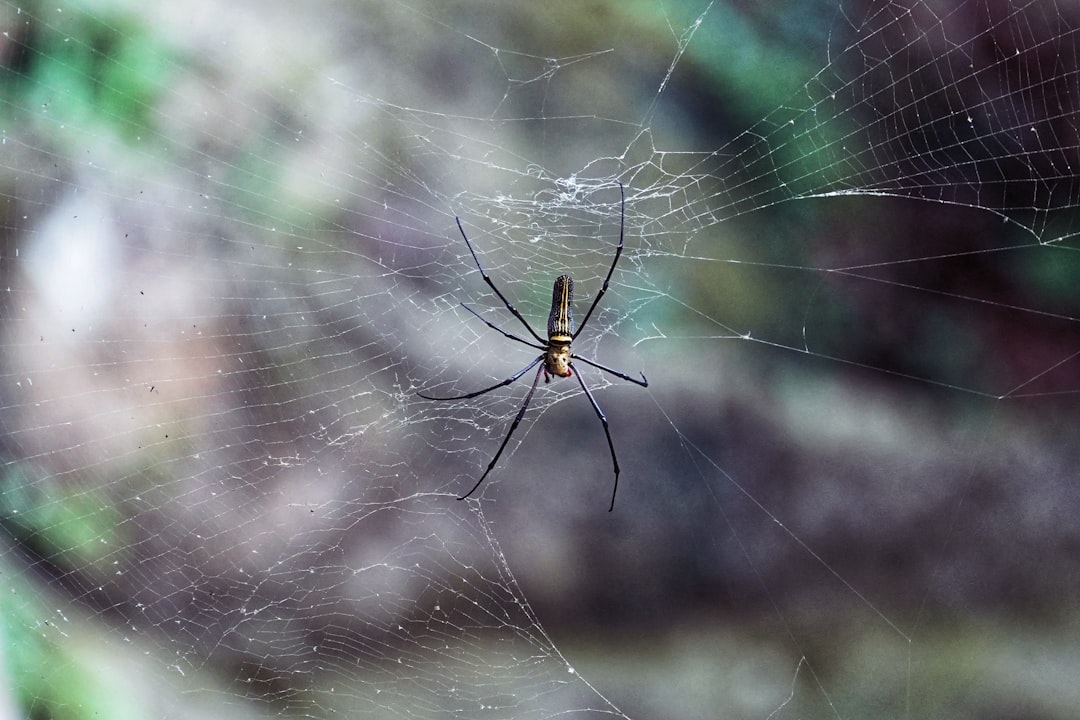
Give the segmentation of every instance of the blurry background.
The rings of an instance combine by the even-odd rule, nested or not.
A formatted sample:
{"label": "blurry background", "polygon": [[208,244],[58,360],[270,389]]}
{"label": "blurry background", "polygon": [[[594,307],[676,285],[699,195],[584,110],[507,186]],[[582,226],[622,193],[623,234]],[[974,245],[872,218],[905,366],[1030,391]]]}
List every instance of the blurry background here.
{"label": "blurry background", "polygon": [[[1080,560],[1077,410],[1080,377],[1077,56],[1080,9],[1048,0],[542,3],[87,2],[0,4],[0,619],[0,718],[433,717],[1070,718],[1078,705]],[[477,273],[453,219],[457,214],[498,288],[543,332],[555,275],[573,273],[580,319],[609,268],[620,225],[619,182],[626,184],[625,254],[575,351],[630,374],[647,373],[647,390],[582,368],[609,420],[622,471],[614,512],[606,513],[613,477],[602,429],[576,382],[541,386],[525,420],[476,497],[459,503],[495,454],[532,378],[460,403],[424,402],[415,392],[466,393],[508,378],[535,355],[469,316],[459,301],[513,334],[524,332]]]}

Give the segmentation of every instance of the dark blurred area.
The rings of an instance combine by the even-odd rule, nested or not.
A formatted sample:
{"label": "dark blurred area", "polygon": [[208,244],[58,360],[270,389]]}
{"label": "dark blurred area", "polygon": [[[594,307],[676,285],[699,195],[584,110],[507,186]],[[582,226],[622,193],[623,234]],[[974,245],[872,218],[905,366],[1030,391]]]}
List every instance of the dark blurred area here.
{"label": "dark blurred area", "polygon": [[[475,3],[260,3],[0,5],[4,152],[0,167],[0,348],[0,570],[6,579],[0,717],[475,717],[830,717],[1067,718],[1074,712],[1080,547],[1075,398],[1080,387],[1076,236],[1080,232],[1078,8],[1057,2],[731,2],[480,5]],[[555,273],[574,271],[584,309],[603,279],[618,229],[617,179],[627,186],[626,254],[578,352],[651,381],[648,390],[587,375],[609,420],[622,471],[614,513],[605,513],[613,477],[600,423],[573,383],[546,385],[475,503],[456,501],[491,461],[526,390],[525,384],[447,408],[415,397],[420,388],[474,389],[511,375],[531,357],[457,307],[464,301],[510,332],[521,332],[478,276],[453,220],[458,214],[497,285],[541,328]]]}

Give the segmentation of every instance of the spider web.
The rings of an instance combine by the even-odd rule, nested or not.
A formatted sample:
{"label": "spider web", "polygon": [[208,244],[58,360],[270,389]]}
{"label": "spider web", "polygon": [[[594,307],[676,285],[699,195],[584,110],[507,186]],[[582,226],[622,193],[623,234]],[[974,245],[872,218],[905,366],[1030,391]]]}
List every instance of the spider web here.
{"label": "spider web", "polygon": [[[934,1],[629,3],[501,6],[409,3],[128,3],[0,4],[3,325],[0,412],[1,717],[832,717],[1069,717],[1076,706],[1077,511],[1075,404],[1078,387],[1078,8],[1073,2]],[[622,473],[614,513],[606,513],[613,477],[602,430],[576,382],[544,384],[496,468],[469,502],[456,499],[484,472],[520,405],[528,378],[465,402],[429,403],[415,392],[467,393],[512,375],[536,354],[483,326],[460,302],[510,333],[525,333],[482,280],[454,223],[457,215],[498,288],[542,333],[556,274],[574,275],[581,314],[604,281],[619,234],[619,182],[626,186],[625,252],[575,352],[651,382],[647,389],[578,367],[609,419]]]}

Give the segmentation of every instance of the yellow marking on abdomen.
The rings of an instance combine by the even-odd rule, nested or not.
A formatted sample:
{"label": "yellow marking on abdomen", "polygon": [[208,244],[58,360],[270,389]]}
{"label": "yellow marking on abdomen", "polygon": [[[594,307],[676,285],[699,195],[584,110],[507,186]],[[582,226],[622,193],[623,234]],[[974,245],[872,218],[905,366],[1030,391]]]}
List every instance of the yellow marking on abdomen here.
{"label": "yellow marking on abdomen", "polygon": [[558,336],[560,341],[569,342],[573,334],[572,304],[573,300],[573,279],[568,275],[561,275],[554,281],[552,305],[548,322],[548,335],[550,340]]}

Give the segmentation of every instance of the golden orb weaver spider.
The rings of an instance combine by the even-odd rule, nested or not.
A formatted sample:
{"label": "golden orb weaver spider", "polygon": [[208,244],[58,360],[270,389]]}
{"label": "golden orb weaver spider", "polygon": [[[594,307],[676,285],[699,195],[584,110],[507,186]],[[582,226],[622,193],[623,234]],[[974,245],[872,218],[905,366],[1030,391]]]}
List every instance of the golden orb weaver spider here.
{"label": "golden orb weaver spider", "polygon": [[643,372],[640,380],[572,352],[571,344],[585,327],[605,292],[623,250],[625,217],[625,190],[620,182],[621,215],[619,240],[613,261],[601,288],[589,308],[580,326],[574,331],[572,311],[573,293],[573,280],[568,274],[561,275],[554,282],[552,304],[548,320],[548,339],[544,340],[500,291],[483,268],[458,218],[454,219],[483,279],[499,298],[512,315],[523,325],[537,342],[527,340],[501,329],[461,302],[464,308],[491,328],[509,339],[542,351],[540,355],[510,377],[494,385],[474,392],[456,396],[440,397],[418,392],[419,396],[428,400],[441,401],[469,399],[513,383],[535,366],[540,366],[517,414],[495,455],[480,478],[472,488],[457,500],[463,500],[476,491],[496,464],[523,417],[537,388],[542,373],[547,384],[553,376],[576,378],[602,425],[610,451],[615,479],[609,512],[613,510],[620,471],[606,416],[579,374],[573,372],[575,359],[624,380],[646,387],[648,382]]}

